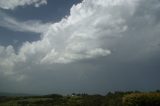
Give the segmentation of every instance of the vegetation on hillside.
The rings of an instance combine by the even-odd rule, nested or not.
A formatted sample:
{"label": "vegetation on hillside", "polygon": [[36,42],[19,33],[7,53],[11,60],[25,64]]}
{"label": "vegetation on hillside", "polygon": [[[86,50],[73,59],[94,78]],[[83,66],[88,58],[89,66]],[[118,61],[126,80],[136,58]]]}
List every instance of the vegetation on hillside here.
{"label": "vegetation on hillside", "polygon": [[72,95],[64,96],[58,94],[54,94],[42,96],[25,96],[13,97],[9,97],[1,96],[0,99],[0,106],[160,106],[160,93],[158,92],[142,93],[135,91],[137,92],[110,92],[106,95],[89,95],[84,93],[82,94],[77,94],[73,93]]}
{"label": "vegetation on hillside", "polygon": [[123,105],[126,106],[138,106],[136,105],[141,106],[160,106],[160,93],[134,93],[127,95],[123,97]]}

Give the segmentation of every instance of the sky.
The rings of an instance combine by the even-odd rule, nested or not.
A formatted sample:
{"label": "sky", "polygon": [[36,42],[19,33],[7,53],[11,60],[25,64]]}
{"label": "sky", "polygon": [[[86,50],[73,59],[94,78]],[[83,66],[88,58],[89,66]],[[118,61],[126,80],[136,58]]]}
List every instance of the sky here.
{"label": "sky", "polygon": [[131,90],[150,91],[160,89],[160,54],[160,0],[79,0],[0,0],[0,92],[6,92],[38,94],[47,94],[51,93],[68,94],[74,93],[105,94],[110,91],[127,91]]}

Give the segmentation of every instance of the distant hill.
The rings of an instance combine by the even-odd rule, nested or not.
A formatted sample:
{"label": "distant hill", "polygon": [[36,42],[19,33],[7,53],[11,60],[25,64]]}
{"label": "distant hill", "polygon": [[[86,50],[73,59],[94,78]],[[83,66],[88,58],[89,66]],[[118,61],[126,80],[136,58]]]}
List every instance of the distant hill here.
{"label": "distant hill", "polygon": [[0,92],[0,96],[35,96],[33,94],[29,94],[21,93],[14,93],[4,92]]}

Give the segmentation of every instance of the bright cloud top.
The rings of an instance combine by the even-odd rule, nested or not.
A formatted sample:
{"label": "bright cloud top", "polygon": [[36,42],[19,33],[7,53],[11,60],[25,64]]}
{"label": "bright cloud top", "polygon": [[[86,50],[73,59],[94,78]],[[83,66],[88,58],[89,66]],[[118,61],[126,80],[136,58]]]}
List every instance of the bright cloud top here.
{"label": "bright cloud top", "polygon": [[28,5],[34,5],[35,7],[39,7],[41,5],[47,4],[47,0],[0,0],[0,8],[5,9],[15,9],[16,7]]}
{"label": "bright cloud top", "polygon": [[[83,0],[82,3],[73,6],[70,11],[70,15],[64,18],[59,22],[46,24],[47,29],[43,30],[43,33],[41,33],[41,40],[30,43],[31,42],[25,42],[16,54],[15,49],[11,46],[6,47],[0,46],[0,70],[5,70],[3,71],[6,75],[11,74],[20,73],[17,71],[14,70],[29,70],[25,68],[33,66],[60,63],[69,63],[84,59],[95,58],[101,56],[106,56],[112,53],[109,48],[114,41],[124,35],[124,33],[132,29],[129,25],[133,24],[133,26],[139,26],[139,20],[143,19],[144,23],[149,22],[154,22],[149,17],[145,19],[140,15],[138,13],[137,6],[143,4],[140,0]],[[23,30],[28,29],[29,23],[23,23],[15,25],[23,25]],[[151,7],[159,1],[153,2],[149,1],[148,4],[152,5]],[[150,14],[153,12],[149,12],[147,16],[154,16],[154,14]],[[13,20],[7,22],[14,21],[13,23],[20,23]],[[37,26],[45,25],[41,23]],[[34,0],[36,1],[33,1],[34,3],[38,0]],[[14,8],[13,6],[9,8]],[[31,32],[36,32],[35,30]],[[146,14],[146,12],[143,13]],[[30,1],[32,0],[27,0]],[[153,24],[152,27],[153,29]]]}

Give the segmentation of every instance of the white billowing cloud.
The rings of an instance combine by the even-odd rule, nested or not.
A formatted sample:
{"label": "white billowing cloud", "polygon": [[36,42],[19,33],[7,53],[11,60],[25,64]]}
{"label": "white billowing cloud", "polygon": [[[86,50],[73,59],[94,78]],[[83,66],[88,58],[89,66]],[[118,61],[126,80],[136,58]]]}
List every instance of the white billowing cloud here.
{"label": "white billowing cloud", "polygon": [[12,46],[9,46],[5,48],[6,47],[0,46],[0,61],[1,59],[0,64],[0,70],[5,70],[4,73],[6,75],[8,75],[13,74],[12,69],[13,71],[14,63],[15,52]]}
{"label": "white billowing cloud", "polygon": [[[102,48],[103,43],[105,42],[101,42],[101,39],[106,38],[106,39],[112,36],[116,37],[120,37],[122,32],[126,31],[127,29],[126,20],[133,14],[134,10],[133,5],[135,5],[135,2],[125,2],[125,0],[121,0],[119,3],[114,5],[110,4],[111,1],[101,0],[96,1],[88,0],[84,0],[83,2],[79,4],[72,7],[71,10],[70,14],[71,15],[66,18],[62,19],[62,21],[58,23],[53,24],[48,31],[44,36],[43,40],[48,40],[50,49],[48,49],[47,55],[45,55],[41,61],[43,63],[53,63],[57,62],[64,63],[70,62],[81,59],[87,58],[91,58],[99,56],[105,56],[111,53],[111,51],[106,48]],[[104,2],[109,5],[104,6],[103,3]]]}
{"label": "white billowing cloud", "polygon": [[41,5],[47,4],[47,0],[0,0],[0,8],[5,9],[11,9],[12,10],[16,8],[16,7],[28,5],[34,5],[35,7],[39,7]]}
{"label": "white billowing cloud", "polygon": [[[43,35],[41,40],[30,43],[31,42],[25,42],[16,54],[12,46],[6,47],[0,47],[0,70],[5,70],[4,73],[8,74],[14,74],[18,75],[21,73],[20,71],[32,70],[32,67],[43,65],[52,65],[56,63],[69,63],[84,59],[95,58],[101,56],[106,56],[112,53],[110,49],[109,49],[114,40],[119,38],[125,34],[131,35],[131,30],[138,30],[134,31],[138,35],[145,31],[149,31],[153,32],[152,28],[159,26],[152,27],[155,25],[147,24],[141,28],[140,23],[142,19],[144,23],[153,23],[153,18],[143,18],[149,16],[153,16],[156,15],[151,12],[159,9],[158,7],[152,10],[152,11],[144,12],[141,9],[144,3],[147,3],[153,7],[160,2],[157,1],[156,3],[150,1],[146,2],[142,2],[141,0],[83,0],[82,3],[73,6],[70,11],[70,15],[64,18],[60,22],[54,23],[50,23],[43,26],[39,24],[39,22],[37,25],[29,22],[19,22],[15,20],[11,19],[6,19],[9,24],[7,27],[13,29],[10,24],[16,25],[15,30],[20,31],[25,31],[38,32]],[[24,79],[22,77],[16,80]],[[28,27],[32,25],[34,27]],[[42,26],[42,28],[37,27]]]}
{"label": "white billowing cloud", "polygon": [[[3,48],[6,53],[4,54],[9,54],[2,59],[1,65],[8,63],[5,61],[10,61],[11,66],[13,67],[20,62],[30,62],[33,64],[44,64],[63,63],[67,63],[72,62],[78,60],[89,58],[94,58],[100,56],[108,56],[111,52],[109,49],[102,47],[105,44],[107,44],[107,39],[113,36],[117,37],[121,36],[121,33],[127,30],[126,20],[133,14],[136,3],[134,2],[126,2],[126,0],[118,0],[117,2],[113,1],[114,5],[113,5],[111,0],[95,0],[97,1],[89,0],[84,0],[83,2],[73,6],[70,11],[70,15],[59,22],[51,25],[46,25],[46,27],[49,26],[49,28],[45,29],[45,25],[41,28],[37,27],[42,25],[37,24],[33,24],[28,22],[23,22],[19,23],[19,22],[11,18],[5,18],[6,23],[2,24],[11,29],[14,29],[18,31],[23,31],[44,32],[41,40],[31,43],[27,42],[23,44],[18,53],[16,55],[13,51],[7,51],[7,48]],[[105,37],[105,43],[100,41]],[[12,48],[12,46],[9,47]]]}

